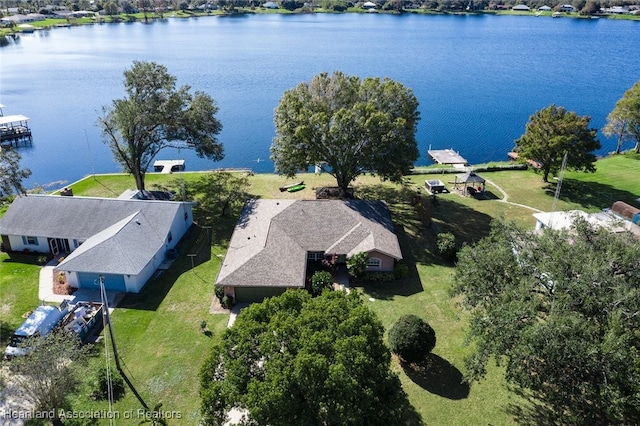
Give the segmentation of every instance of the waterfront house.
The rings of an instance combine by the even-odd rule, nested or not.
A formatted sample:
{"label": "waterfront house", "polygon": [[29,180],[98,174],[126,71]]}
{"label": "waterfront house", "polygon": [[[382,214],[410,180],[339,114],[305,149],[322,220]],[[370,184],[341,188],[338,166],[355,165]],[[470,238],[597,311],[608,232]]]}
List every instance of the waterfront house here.
{"label": "waterfront house", "polygon": [[530,7],[526,5],[522,4],[518,4],[518,5],[513,6],[512,10],[515,11],[522,11],[526,12],[530,11]]}
{"label": "waterfront house", "polygon": [[387,205],[381,201],[345,200],[285,200],[261,199],[247,201],[232,235],[228,249],[215,284],[223,287],[225,294],[232,296],[239,302],[261,301],[265,297],[278,295],[290,288],[305,288],[308,262],[320,261],[326,257],[337,257],[338,263],[344,263],[348,257],[361,252],[368,253],[369,258],[367,270],[372,271],[392,271],[396,261],[403,258]]}
{"label": "waterfront house", "polygon": [[59,257],[61,261],[55,271],[64,272],[68,283],[75,288],[93,288],[101,275],[108,290],[138,293],[172,252],[193,222],[191,203],[167,201],[43,195],[24,195],[16,198],[0,221],[0,234],[4,251],[30,252],[48,254]]}
{"label": "waterfront house", "polygon": [[9,16],[3,17],[0,19],[0,23],[4,25],[13,24],[18,25],[16,24],[21,24],[35,21],[34,17],[26,15],[20,14],[16,14]]}

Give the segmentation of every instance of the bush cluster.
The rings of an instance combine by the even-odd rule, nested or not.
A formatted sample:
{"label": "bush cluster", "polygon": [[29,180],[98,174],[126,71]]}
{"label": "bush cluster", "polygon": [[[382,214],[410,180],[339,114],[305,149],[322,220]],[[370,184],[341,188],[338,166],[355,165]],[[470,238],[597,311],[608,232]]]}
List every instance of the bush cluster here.
{"label": "bush cluster", "polygon": [[388,272],[370,271],[365,274],[365,278],[367,281],[374,282],[381,282],[392,281],[396,279],[396,275],[392,272]]}
{"label": "bush cluster", "polygon": [[407,277],[409,272],[409,268],[406,264],[402,263],[398,263],[394,266],[394,270],[393,273],[396,279],[403,279]]}
{"label": "bush cluster", "polygon": [[439,253],[446,261],[452,261],[456,260],[458,248],[455,236],[454,234],[447,232],[445,233],[439,233],[437,236],[437,249]]}
{"label": "bush cluster", "polygon": [[[91,398],[95,400],[105,400],[109,397],[108,390],[108,384],[107,371],[106,367],[102,366],[95,371],[94,376],[93,389],[91,393]],[[123,396],[125,392],[124,380],[116,370],[112,369],[110,372],[111,376],[111,385],[114,399],[117,400]]]}
{"label": "bush cluster", "polygon": [[324,289],[331,288],[333,284],[333,276],[330,272],[326,271],[317,271],[312,277],[311,292],[313,296],[317,296],[321,294]]}
{"label": "bush cluster", "polygon": [[436,337],[435,332],[432,327],[418,316],[410,314],[401,316],[388,332],[389,343],[391,351],[403,360],[411,363],[420,361],[434,349],[436,342]]}

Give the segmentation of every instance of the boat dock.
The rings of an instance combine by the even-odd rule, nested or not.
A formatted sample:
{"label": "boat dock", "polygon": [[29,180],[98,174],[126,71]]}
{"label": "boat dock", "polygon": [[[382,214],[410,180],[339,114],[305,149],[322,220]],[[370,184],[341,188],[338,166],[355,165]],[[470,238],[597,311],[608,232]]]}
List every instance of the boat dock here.
{"label": "boat dock", "polygon": [[[538,169],[542,168],[542,164],[533,160],[527,159],[526,158],[526,163],[533,167]],[[519,154],[516,152],[511,151],[507,153],[507,157],[511,160],[514,161],[518,161],[519,159]]]}
{"label": "boat dock", "polygon": [[428,154],[432,159],[435,163],[442,164],[452,165],[455,167],[462,167],[467,165],[468,163],[466,159],[459,155],[460,154],[452,149],[437,150],[433,150],[429,149]]}
{"label": "boat dock", "polygon": [[175,172],[184,171],[185,167],[185,160],[156,160],[153,166],[155,172],[166,173],[166,174]]}
{"label": "boat dock", "polygon": [[20,142],[28,143],[32,143],[32,135],[27,123],[29,118],[23,115],[14,115],[4,116],[2,112],[3,105],[0,105],[0,145],[5,146],[15,146],[17,147]]}

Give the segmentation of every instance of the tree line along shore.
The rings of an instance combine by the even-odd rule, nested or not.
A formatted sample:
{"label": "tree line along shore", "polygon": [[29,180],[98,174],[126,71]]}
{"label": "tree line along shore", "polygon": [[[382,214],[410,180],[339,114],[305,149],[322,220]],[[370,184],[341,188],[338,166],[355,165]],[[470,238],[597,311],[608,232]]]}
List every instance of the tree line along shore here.
{"label": "tree line along shore", "polygon": [[459,14],[477,14],[585,18],[600,18],[630,20],[640,20],[640,4],[590,0],[575,0],[569,4],[558,1],[526,1],[522,2],[481,0],[472,1],[460,0],[451,1],[437,0],[388,0],[373,2],[334,0],[325,0],[306,2],[299,0],[262,1],[252,0],[218,0],[203,2],[180,0],[97,1],[79,0],[68,7],[42,3],[6,2],[6,9],[0,11],[0,36],[51,28],[100,23],[145,22],[170,18],[183,18],[253,14],[330,13],[369,13],[438,15]]}

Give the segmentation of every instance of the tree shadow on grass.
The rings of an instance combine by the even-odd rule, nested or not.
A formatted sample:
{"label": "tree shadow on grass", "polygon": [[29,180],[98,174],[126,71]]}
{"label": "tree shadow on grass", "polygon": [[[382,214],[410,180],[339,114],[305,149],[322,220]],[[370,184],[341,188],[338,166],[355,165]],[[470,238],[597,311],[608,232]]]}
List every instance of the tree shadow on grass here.
{"label": "tree shadow on grass", "polygon": [[490,231],[491,216],[450,200],[444,199],[440,199],[433,213],[433,218],[437,225],[439,232],[450,232],[454,234],[458,243],[474,243],[488,235]]}
{"label": "tree shadow on grass", "polygon": [[536,426],[541,425],[558,426],[572,423],[563,419],[559,414],[549,406],[542,403],[540,398],[535,396],[535,393],[530,392],[514,386],[510,386],[510,390],[521,397],[524,403],[511,403],[507,405],[506,412],[519,424],[525,426]]}
{"label": "tree shadow on grass", "polygon": [[[616,201],[623,201],[634,206],[638,206],[637,195],[630,192],[618,189],[610,185],[597,182],[584,182],[574,179],[567,178],[563,180],[559,197],[560,200],[567,202],[580,204],[585,209],[601,209],[610,207]],[[550,197],[554,197],[557,186],[557,182],[551,182],[544,186],[545,193]]]}
{"label": "tree shadow on grass", "polygon": [[399,422],[400,425],[411,426],[421,426],[425,424],[419,412],[413,407],[405,396],[400,407],[400,411],[402,412],[402,416]]}
{"label": "tree shadow on grass", "polygon": [[470,389],[469,385],[465,382],[462,373],[454,366],[446,360],[435,354],[431,353],[421,362],[417,363],[407,363],[401,360],[401,365],[406,375],[415,383],[428,392],[453,400],[467,399]]}
{"label": "tree shadow on grass", "polygon": [[355,193],[356,199],[365,200],[382,200],[390,204],[395,204],[407,201],[411,195],[412,191],[408,188],[397,186],[392,186],[380,184],[373,185],[369,185],[357,187]]}
{"label": "tree shadow on grass", "polygon": [[478,200],[498,200],[502,198],[498,196],[497,195],[490,191],[483,191],[485,192],[478,193],[473,197],[477,199]]}
{"label": "tree shadow on grass", "polygon": [[51,258],[52,254],[32,253],[27,253],[15,252],[11,251],[6,253],[8,257],[4,262],[11,263],[17,263],[33,265],[37,265],[41,266],[40,257],[45,256],[49,259]]}

